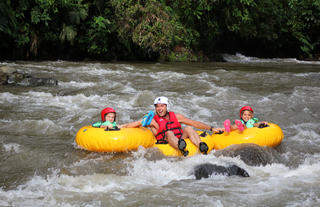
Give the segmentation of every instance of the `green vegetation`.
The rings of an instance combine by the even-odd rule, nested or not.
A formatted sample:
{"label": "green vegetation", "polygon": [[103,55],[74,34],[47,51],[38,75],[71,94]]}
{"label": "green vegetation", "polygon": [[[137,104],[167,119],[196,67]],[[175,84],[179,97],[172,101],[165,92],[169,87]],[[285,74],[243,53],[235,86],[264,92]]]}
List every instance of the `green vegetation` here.
{"label": "green vegetation", "polygon": [[182,0],[178,1],[158,0],[1,0],[0,5],[0,59],[81,59],[118,60],[153,60],[176,61],[204,61],[218,53],[224,53],[241,52],[246,55],[270,57],[288,57],[311,58],[320,55],[320,0],[262,0],[258,1],[250,0]]}

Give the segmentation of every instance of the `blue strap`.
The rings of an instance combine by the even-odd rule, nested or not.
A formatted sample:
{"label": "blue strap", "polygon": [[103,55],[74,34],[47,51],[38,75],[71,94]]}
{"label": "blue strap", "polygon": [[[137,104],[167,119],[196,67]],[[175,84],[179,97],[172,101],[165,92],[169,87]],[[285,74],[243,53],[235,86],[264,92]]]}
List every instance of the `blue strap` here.
{"label": "blue strap", "polygon": [[143,127],[150,125],[152,120],[154,116],[154,112],[151,110],[150,110],[147,115],[144,116],[142,120],[142,122],[141,122]]}

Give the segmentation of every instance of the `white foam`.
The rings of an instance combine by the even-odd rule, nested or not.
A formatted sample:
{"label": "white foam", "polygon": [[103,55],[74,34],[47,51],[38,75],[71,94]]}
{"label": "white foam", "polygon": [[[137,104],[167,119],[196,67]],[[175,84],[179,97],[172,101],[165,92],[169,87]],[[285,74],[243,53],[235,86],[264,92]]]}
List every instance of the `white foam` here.
{"label": "white foam", "polygon": [[0,102],[1,104],[8,103],[14,103],[18,101],[19,97],[19,96],[13,94],[8,92],[3,92],[5,93],[0,93]]}
{"label": "white foam", "polygon": [[[302,123],[300,124],[296,124],[292,126],[292,130],[294,130],[296,131],[295,135],[290,138],[301,142],[307,142],[311,143],[320,142],[320,136],[318,132],[317,133],[317,129],[319,129],[320,125],[319,123]],[[301,139],[301,137],[305,137],[305,139]],[[307,136],[307,140],[306,138]]]}
{"label": "white foam", "polygon": [[98,95],[93,95],[87,96],[83,94],[79,94],[72,96],[71,95],[67,96],[55,96],[50,93],[29,91],[31,92],[24,93],[23,92],[21,96],[18,96],[19,100],[23,100],[26,102],[30,103],[31,106],[33,103],[38,105],[42,104],[46,106],[47,107],[55,107],[62,108],[67,111],[71,111],[75,112],[80,110],[80,108],[83,108],[83,105],[89,106],[93,106],[95,102],[97,102],[101,101],[103,97],[102,97]]}
{"label": "white foam", "polygon": [[[101,174],[93,173],[95,174],[85,175],[74,176],[62,175],[60,176],[57,183],[62,190],[78,193],[90,193],[109,192],[127,190],[133,189],[136,187],[132,183],[129,177],[118,176],[113,174]],[[139,183],[134,183],[137,184]]]}
{"label": "white foam", "polygon": [[320,197],[318,192],[296,192],[298,193],[295,197],[294,201],[288,201],[287,205],[285,206],[290,207],[300,207],[302,206],[307,207],[311,207],[318,206],[318,205],[320,202]]}
{"label": "white foam", "polygon": [[299,181],[302,182],[308,183],[312,183],[315,181],[313,180],[318,180],[318,184],[320,184],[320,163],[319,161],[316,163],[310,164],[309,162],[305,162],[308,164],[303,164],[298,167],[299,168],[289,170],[285,173],[282,174],[282,177],[285,178],[299,178]]}
{"label": "white foam", "polygon": [[274,101],[269,98],[270,97],[265,96],[263,97],[261,97],[258,101],[258,103],[262,104],[263,103],[267,103],[272,101]]}
{"label": "white foam", "polygon": [[3,146],[6,152],[12,152],[17,153],[21,152],[20,147],[22,146],[16,143],[6,143],[8,144],[3,144]]}
{"label": "white foam", "polygon": [[[235,192],[242,192],[252,199],[256,196],[264,196],[264,198],[275,195],[284,191],[288,188],[292,191],[300,191],[301,187],[295,187],[295,185],[309,185],[315,187],[319,182],[313,185],[311,181],[319,180],[319,162],[312,165],[302,165],[295,169],[291,169],[281,164],[275,164],[264,166],[255,167],[245,165],[239,158],[221,157],[216,157],[211,153],[208,155],[198,155],[188,158],[166,158],[155,160],[149,160],[144,157],[151,151],[141,148],[137,151],[132,153],[134,157],[129,157],[124,160],[127,170],[130,174],[121,176],[113,174],[108,174],[96,173],[81,175],[72,175],[60,174],[57,170],[53,171],[51,175],[44,177],[35,175],[28,181],[20,186],[16,189],[5,191],[0,188],[0,205],[29,206],[77,206],[80,202],[86,205],[100,206],[101,197],[97,197],[96,202],[92,203],[87,200],[88,196],[103,195],[107,195],[118,201],[124,201],[128,192],[138,191],[140,195],[147,189],[168,188],[168,185],[179,182],[186,189],[176,194],[182,197],[197,193],[202,186],[206,186],[207,190],[211,192],[212,190],[224,192],[223,187],[228,188],[232,184],[231,190]],[[246,170],[250,174],[251,178],[244,178],[220,176],[213,176],[196,182],[192,172],[195,166],[202,163],[209,163],[226,166],[232,164],[236,164]],[[200,203],[215,204],[220,207],[222,202],[217,202],[213,199],[206,200],[205,191],[201,191],[203,196],[197,196],[193,199],[198,199]],[[102,157],[96,156],[96,158],[79,161],[73,164],[75,166],[85,166],[90,162],[101,161]],[[174,184],[169,188],[176,191],[179,187],[176,190]],[[187,187],[191,189],[187,194]],[[222,198],[224,204],[226,198]],[[193,187],[196,191],[192,191]]]}
{"label": "white foam", "polygon": [[66,87],[70,88],[69,87],[81,88],[94,87],[92,86],[96,85],[96,83],[90,82],[74,82],[76,81],[65,82],[59,81],[59,86]]}
{"label": "white foam", "polygon": [[135,179],[139,179],[138,183],[157,185],[166,185],[173,181],[188,179],[194,179],[193,168],[197,165],[201,163],[211,163],[219,165],[227,166],[231,164],[236,164],[239,166],[246,166],[239,158],[221,157],[218,158],[213,155],[213,153],[206,155],[199,154],[191,157],[185,158],[174,158],[164,159],[152,161],[149,161],[144,157],[145,151],[140,149],[139,151],[133,152],[135,160],[129,159],[127,161],[129,175]]}
{"label": "white foam", "polygon": [[298,73],[292,74],[293,76],[300,77],[315,77],[319,76],[320,73],[318,72],[310,72],[308,73]]}
{"label": "white foam", "polygon": [[127,65],[124,64],[119,66],[123,66],[121,67],[127,70],[132,71],[136,69],[134,66],[128,65]]}
{"label": "white foam", "polygon": [[245,56],[239,53],[236,53],[236,55],[224,54],[223,55],[223,59],[228,62],[243,63],[285,63],[304,64],[320,64],[320,61],[302,61],[298,60],[295,58],[270,58],[270,59]]}
{"label": "white foam", "polygon": [[162,71],[160,72],[152,72],[149,74],[151,78],[156,79],[154,80],[159,80],[161,81],[171,79],[175,80],[176,79],[180,79],[187,78],[188,75],[187,75],[183,73],[174,72],[170,71],[162,72]]}

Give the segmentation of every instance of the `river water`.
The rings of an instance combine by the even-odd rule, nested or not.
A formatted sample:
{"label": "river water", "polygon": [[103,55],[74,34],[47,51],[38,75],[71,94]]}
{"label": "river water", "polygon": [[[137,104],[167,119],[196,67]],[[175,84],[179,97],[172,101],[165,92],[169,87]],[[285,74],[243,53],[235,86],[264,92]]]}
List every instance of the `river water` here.
{"label": "river water", "polygon": [[[118,63],[53,61],[49,62],[1,62],[0,65],[8,65],[36,77],[52,77],[59,81],[58,87],[28,87],[0,86],[0,206],[171,206],[290,206],[320,206],[320,64],[316,62],[301,62],[294,59],[260,59],[239,55],[225,55],[226,63]],[[161,156],[156,150],[142,148],[135,152],[121,153],[99,153],[89,152],[79,149],[74,142],[77,131],[83,126],[99,120],[101,110],[106,107],[113,107],[117,112],[117,122],[121,124],[140,119],[149,110],[153,109],[152,103],[155,97],[160,95],[167,96],[170,100],[171,110],[214,126],[222,127],[225,119],[237,119],[240,107],[249,104],[254,108],[256,117],[279,125],[283,130],[285,136],[281,145],[275,148],[281,157],[281,161],[264,166],[249,166],[238,158],[216,157],[213,153],[186,158],[171,158]],[[250,178],[218,176],[213,176],[207,179],[196,180],[192,172],[194,166],[207,162],[222,165],[233,163],[245,169],[250,174]]]}

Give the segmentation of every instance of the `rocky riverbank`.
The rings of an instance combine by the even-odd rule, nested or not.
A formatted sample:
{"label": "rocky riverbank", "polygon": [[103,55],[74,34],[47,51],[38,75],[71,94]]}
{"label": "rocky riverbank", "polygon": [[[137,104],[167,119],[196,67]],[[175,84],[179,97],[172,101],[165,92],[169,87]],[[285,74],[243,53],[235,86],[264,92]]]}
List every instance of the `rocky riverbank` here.
{"label": "rocky riverbank", "polygon": [[32,87],[39,86],[57,86],[59,82],[55,79],[51,78],[47,78],[33,77],[32,75],[19,72],[18,70],[12,67],[6,66],[1,66],[0,69],[0,85],[7,85],[24,86],[28,86]]}

